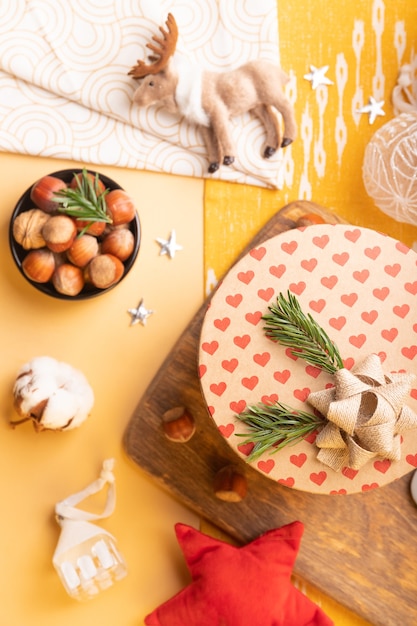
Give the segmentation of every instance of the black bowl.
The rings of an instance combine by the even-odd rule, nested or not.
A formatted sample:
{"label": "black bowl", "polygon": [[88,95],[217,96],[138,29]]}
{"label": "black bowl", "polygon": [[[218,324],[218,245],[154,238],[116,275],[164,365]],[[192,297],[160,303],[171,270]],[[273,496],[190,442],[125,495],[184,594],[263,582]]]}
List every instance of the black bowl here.
{"label": "black bowl", "polygon": [[[17,215],[33,208],[35,204],[31,201],[30,195],[33,184],[22,195],[14,208],[9,225],[9,243],[13,258],[17,267],[24,278],[28,282],[38,290],[48,295],[59,299],[68,300],[84,300],[104,294],[118,285],[124,278],[132,267],[138,254],[141,240],[141,234],[140,221],[138,215],[130,222],[129,227],[134,236],[135,242],[134,248],[131,254],[123,263],[125,268],[123,276],[118,282],[106,289],[99,289],[90,284],[86,284],[81,292],[77,295],[73,296],[62,294],[57,291],[51,282],[43,283],[38,283],[31,280],[24,274],[22,267],[22,262],[29,251],[24,249],[21,245],[16,242],[13,235],[13,223]],[[69,184],[73,178],[74,174],[81,173],[81,169],[74,168],[70,170],[62,170],[48,174],[60,179]],[[106,176],[99,173],[99,177],[105,186],[111,190],[116,189],[123,189],[116,182]],[[89,173],[94,175],[97,173],[88,169]]]}

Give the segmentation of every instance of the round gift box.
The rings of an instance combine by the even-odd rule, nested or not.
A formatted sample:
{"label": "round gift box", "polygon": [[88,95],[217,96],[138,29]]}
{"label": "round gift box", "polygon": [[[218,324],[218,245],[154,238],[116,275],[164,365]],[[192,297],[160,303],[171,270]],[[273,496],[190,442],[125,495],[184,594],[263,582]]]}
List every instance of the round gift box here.
{"label": "round gift box", "polygon": [[[384,373],[415,373],[417,361],[417,254],[395,239],[369,229],[337,224],[326,224],[291,230],[270,239],[252,250],[233,266],[215,292],[204,318],[199,346],[199,369],[202,392],[209,411],[223,437],[240,457],[247,459],[251,448],[240,435],[249,431],[237,417],[247,406],[278,401],[297,409],[314,412],[307,400],[309,393],[323,390],[333,384],[333,376],[291,355],[290,350],[266,337],[262,316],[269,313],[268,306],[275,303],[278,294],[290,292],[296,296],[304,312],[311,314],[338,347],[347,370],[371,354],[379,355]],[[401,435],[401,459],[397,461],[374,457],[358,470],[346,466],[337,472],[317,459],[315,435],[278,451],[267,451],[249,464],[272,480],[296,489],[320,494],[345,494],[361,492],[385,485],[417,467],[417,429],[411,429]],[[406,405],[417,414],[417,380],[414,380]]]}

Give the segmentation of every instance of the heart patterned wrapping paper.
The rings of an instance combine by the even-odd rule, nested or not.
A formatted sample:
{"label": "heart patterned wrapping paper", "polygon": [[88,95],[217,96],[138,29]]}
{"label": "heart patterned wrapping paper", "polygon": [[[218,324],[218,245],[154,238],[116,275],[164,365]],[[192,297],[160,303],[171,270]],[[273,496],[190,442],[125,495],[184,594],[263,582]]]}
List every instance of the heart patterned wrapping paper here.
{"label": "heart patterned wrapping paper", "polygon": [[127,74],[138,59],[146,59],[149,53],[146,45],[165,23],[169,12],[173,13],[179,28],[177,52],[195,60],[202,67],[220,72],[237,67],[246,61],[262,58],[279,63],[277,0],[260,0],[242,3],[238,0],[177,0],[3,0],[0,10],[0,151],[68,159],[83,163],[102,164],[197,177],[206,177],[275,188],[281,188],[286,150],[281,150],[268,161],[261,157],[265,133],[258,120],[247,113],[231,121],[233,136],[236,143],[236,162],[230,167],[223,166],[213,175],[207,173],[208,163],[200,132],[183,119],[167,113],[155,106],[142,110],[131,101],[137,82]]}
{"label": "heart patterned wrapping paper", "polygon": [[[417,293],[416,267],[417,254],[399,241],[370,229],[341,225],[318,225],[288,231],[253,249],[231,269],[217,290],[206,313],[202,329],[199,354],[199,370],[202,389],[208,409],[222,435],[242,459],[250,452],[239,433],[249,432],[235,416],[247,407],[262,402],[270,404],[278,400],[286,405],[312,413],[313,409],[306,399],[311,392],[321,391],[333,384],[333,376],[291,355],[289,350],[265,337],[262,319],[279,294],[289,291],[297,297],[304,312],[311,315],[325,331],[338,348],[347,371],[371,354],[378,354],[385,376],[392,372],[414,374],[417,357],[417,326],[415,317]],[[417,427],[401,433],[401,459],[394,462],[384,458],[374,458],[357,470],[346,466],[337,472],[317,459],[318,448],[315,444],[315,435],[273,453],[269,449],[250,465],[273,480],[292,488],[313,493],[332,494],[358,493],[384,485],[417,468]],[[413,381],[404,404],[417,414],[417,380]]]}

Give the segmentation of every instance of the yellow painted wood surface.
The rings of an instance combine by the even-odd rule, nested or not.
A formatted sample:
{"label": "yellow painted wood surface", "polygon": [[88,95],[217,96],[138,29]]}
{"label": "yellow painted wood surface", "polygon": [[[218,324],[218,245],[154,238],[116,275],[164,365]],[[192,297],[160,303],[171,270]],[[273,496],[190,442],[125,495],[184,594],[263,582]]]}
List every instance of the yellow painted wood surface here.
{"label": "yellow painted wood surface", "polygon": [[[299,199],[312,200],[338,213],[351,223],[384,232],[411,246],[417,246],[417,226],[397,222],[379,210],[364,188],[362,177],[363,151],[377,129],[394,117],[391,95],[401,65],[412,61],[417,37],[417,4],[406,0],[362,0],[356,4],[348,0],[313,0],[307,3],[302,0],[278,0],[278,6],[281,64],[291,77],[291,97],[294,105],[300,133],[296,142],[287,149],[284,177],[286,181],[280,191],[213,181],[205,182],[205,277],[206,293],[210,292],[254,235],[276,211],[289,202]],[[320,605],[338,626],[367,626],[366,622],[300,580],[295,580],[299,588]],[[365,105],[371,95],[384,102],[385,117],[378,117],[372,125],[367,115],[354,116],[355,103],[361,95]],[[329,65],[327,76],[335,84],[314,89],[304,77],[310,70],[310,64],[319,67]],[[344,563],[341,557],[341,576]]]}

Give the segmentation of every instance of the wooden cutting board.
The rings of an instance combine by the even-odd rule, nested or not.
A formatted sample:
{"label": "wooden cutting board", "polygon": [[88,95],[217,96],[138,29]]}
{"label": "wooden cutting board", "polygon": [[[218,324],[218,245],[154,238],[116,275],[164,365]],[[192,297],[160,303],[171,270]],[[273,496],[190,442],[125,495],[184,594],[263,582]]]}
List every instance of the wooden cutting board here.
{"label": "wooden cutting board", "polygon": [[[316,495],[294,490],[274,482],[250,467],[236,455],[218,431],[205,406],[197,373],[199,336],[209,298],[196,314],[166,359],[134,411],[124,436],[124,448],[135,463],[184,504],[241,543],[246,543],[268,530],[296,520],[304,522],[305,530],[294,572],[323,592],[376,626],[415,626],[417,619],[417,511],[409,493],[410,474],[382,488],[347,496]],[[342,223],[342,219],[314,203],[299,200],[284,207],[261,230],[241,255],[271,237],[319,217],[327,223]],[[167,440],[162,427],[162,417],[167,411],[183,405],[195,420],[196,432],[188,442],[180,443]],[[248,494],[239,502],[224,501],[216,497],[213,485],[217,472],[229,465],[246,478]]]}

